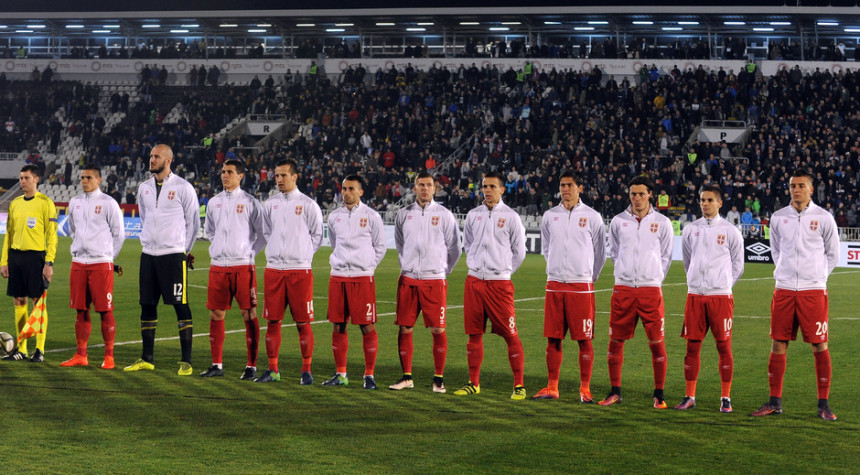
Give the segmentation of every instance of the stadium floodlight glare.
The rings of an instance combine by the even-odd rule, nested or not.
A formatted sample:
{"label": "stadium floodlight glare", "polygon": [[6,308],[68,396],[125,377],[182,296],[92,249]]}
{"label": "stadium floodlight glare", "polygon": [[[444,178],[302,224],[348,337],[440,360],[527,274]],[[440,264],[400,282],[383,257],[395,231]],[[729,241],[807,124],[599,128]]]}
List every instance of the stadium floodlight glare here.
{"label": "stadium floodlight glare", "polygon": [[[561,22],[555,21],[544,21],[544,24],[547,25],[561,25]],[[462,22],[461,25],[463,24]]]}
{"label": "stadium floodlight glare", "polygon": [[856,28],[857,27],[853,28],[846,28],[845,27],[844,32],[849,33],[860,33],[860,28]]}
{"label": "stadium floodlight glare", "polygon": [[698,25],[701,24],[697,21],[678,21],[677,24],[680,25]]}
{"label": "stadium floodlight glare", "polygon": [[590,25],[608,25],[609,23],[608,21],[600,20],[595,20],[591,21],[586,22]]}
{"label": "stadium floodlight glare", "polygon": [[196,24],[181,24],[180,27],[183,28],[198,28],[199,26],[199,24],[198,24],[194,23]]}
{"label": "stadium floodlight glare", "polygon": [[681,27],[662,27],[662,30],[665,31],[681,31],[684,29]]}
{"label": "stadium floodlight glare", "polygon": [[770,32],[774,31],[774,28],[768,27],[757,27],[753,28],[753,31],[760,32]]}
{"label": "stadium floodlight glare", "polygon": [[741,26],[746,25],[746,22],[742,21],[724,21],[724,25],[729,26]]}
{"label": "stadium floodlight glare", "polygon": [[327,32],[335,33],[338,32],[345,32],[345,29],[343,28],[327,28],[326,31]]}
{"label": "stadium floodlight glare", "polygon": [[300,23],[296,24],[296,27],[312,27],[317,26],[313,23]]}
{"label": "stadium floodlight glare", "polygon": [[500,23],[503,25],[521,25],[521,22],[517,21],[505,21]]}
{"label": "stadium floodlight glare", "polygon": [[226,23],[222,24],[220,24],[219,27],[224,28],[234,28],[238,27],[238,24]]}
{"label": "stadium floodlight glare", "polygon": [[35,24],[31,25],[27,25],[27,28],[30,29],[42,29],[46,28],[46,26],[41,24]]}
{"label": "stadium floodlight glare", "polygon": [[338,27],[351,27],[355,25],[352,23],[336,23],[335,26]]}
{"label": "stadium floodlight glare", "polygon": [[511,29],[508,27],[491,27],[490,26],[489,31],[508,31]]}
{"label": "stadium floodlight glare", "polygon": [[101,29],[99,30],[92,30],[92,33],[99,34],[111,33],[111,30]]}
{"label": "stadium floodlight glare", "polygon": [[144,24],[143,23],[142,28],[160,28],[161,25],[159,24],[155,24],[150,23],[146,24]]}
{"label": "stadium floodlight glare", "polygon": [[637,25],[653,25],[653,21],[642,20],[638,20],[636,21],[632,21],[632,24]]}
{"label": "stadium floodlight glare", "polygon": [[255,25],[259,28],[267,28],[272,27],[272,24],[266,23],[263,23]]}
{"label": "stadium floodlight glare", "polygon": [[261,28],[257,28],[259,29],[248,29],[247,31],[250,33],[263,33],[267,32],[267,29]]}
{"label": "stadium floodlight glare", "polygon": [[33,33],[33,30],[15,30],[15,33]]}
{"label": "stadium floodlight glare", "polygon": [[172,29],[171,28],[170,33],[187,33],[190,31],[187,29]]}
{"label": "stadium floodlight glare", "polygon": [[6,29],[9,27],[6,25],[0,25],[0,29]]}
{"label": "stadium floodlight glare", "polygon": [[584,26],[582,27],[574,27],[574,30],[579,31],[591,31],[595,30],[595,28],[590,26],[586,27]]}
{"label": "stadium floodlight glare", "polygon": [[839,23],[835,21],[829,20],[822,20],[817,22],[818,27],[819,26],[839,26]]}
{"label": "stadium floodlight glare", "polygon": [[421,32],[426,31],[426,28],[420,27],[410,27],[405,29],[408,32]]}
{"label": "stadium floodlight glare", "polygon": [[395,26],[395,23],[391,22],[378,22],[377,21],[376,26]]}
{"label": "stadium floodlight glare", "polygon": [[790,26],[791,24],[791,22],[785,21],[772,21],[768,23],[772,26]]}
{"label": "stadium floodlight glare", "polygon": [[117,24],[107,24],[102,26],[105,29],[119,29],[121,25]]}
{"label": "stadium floodlight glare", "polygon": [[79,24],[72,24],[64,26],[67,29],[81,29],[85,28],[85,25]]}
{"label": "stadium floodlight glare", "polygon": [[420,26],[434,26],[434,22],[419,22],[415,24],[417,25]]}
{"label": "stadium floodlight glare", "polygon": [[468,21],[458,23],[462,26],[469,26],[480,25],[480,22]]}

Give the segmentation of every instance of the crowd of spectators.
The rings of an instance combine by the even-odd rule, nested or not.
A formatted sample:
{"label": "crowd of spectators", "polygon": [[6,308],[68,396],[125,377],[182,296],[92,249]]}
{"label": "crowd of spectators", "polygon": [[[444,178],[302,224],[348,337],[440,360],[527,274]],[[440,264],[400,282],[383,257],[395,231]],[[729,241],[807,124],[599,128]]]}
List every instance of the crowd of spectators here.
{"label": "crowd of spectators", "polygon": [[[718,183],[726,194],[724,211],[748,232],[757,233],[773,211],[788,204],[787,177],[796,166],[809,166],[817,174],[815,201],[832,212],[841,226],[857,226],[860,110],[852,97],[860,96],[860,76],[854,72],[802,74],[798,67],[764,78],[753,68],[734,71],[694,69],[662,71],[646,66],[638,77],[620,80],[599,71],[537,70],[525,62],[521,70],[503,70],[466,63],[454,71],[443,68],[368,71],[348,70],[339,77],[305,74],[256,81],[246,86],[189,87],[153,86],[125,120],[108,132],[100,131],[91,104],[78,111],[74,100],[67,106],[69,117],[84,117],[80,129],[93,131],[84,144],[88,157],[101,164],[117,164],[116,194],[129,197],[124,183],[142,179],[150,145],[165,142],[175,148],[179,173],[192,174],[201,196],[212,196],[220,187],[217,171],[224,159],[235,157],[245,161],[249,170],[244,186],[264,199],[274,187],[273,167],[283,157],[297,158],[302,167],[300,187],[328,210],[338,205],[340,181],[349,173],[361,173],[367,181],[364,200],[384,213],[393,214],[395,203],[409,193],[412,176],[425,169],[440,176],[439,200],[461,214],[480,202],[479,181],[487,170],[501,170],[507,175],[505,201],[524,214],[539,215],[558,201],[556,177],[565,169],[574,169],[585,176],[584,200],[608,217],[626,207],[626,182],[635,175],[649,175],[669,197],[664,212],[687,221],[697,215],[697,190],[704,183]],[[282,114],[299,127],[283,139],[258,142],[259,136],[215,140],[212,134],[232,119],[249,112]],[[688,141],[695,127],[704,119],[747,121],[753,132],[742,145]],[[181,114],[177,123],[166,123],[163,116],[179,102]],[[179,91],[182,95],[165,103],[158,98]],[[459,150],[452,164],[444,160]]]}

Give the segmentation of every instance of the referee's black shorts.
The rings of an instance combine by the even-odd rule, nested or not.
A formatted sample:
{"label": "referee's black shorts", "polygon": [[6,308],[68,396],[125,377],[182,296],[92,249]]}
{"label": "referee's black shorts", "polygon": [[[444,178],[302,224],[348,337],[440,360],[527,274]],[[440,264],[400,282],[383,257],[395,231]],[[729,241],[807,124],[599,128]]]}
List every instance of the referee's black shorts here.
{"label": "referee's black shorts", "polygon": [[154,256],[142,253],[140,263],[139,285],[141,305],[157,305],[160,296],[166,305],[187,304],[187,275],[185,253],[178,253],[158,256]]}
{"label": "referee's black shorts", "polygon": [[8,267],[9,275],[7,287],[7,295],[15,298],[26,297],[36,299],[40,297],[46,288],[43,274],[43,270],[45,263],[45,251],[23,251],[10,249],[8,256]]}

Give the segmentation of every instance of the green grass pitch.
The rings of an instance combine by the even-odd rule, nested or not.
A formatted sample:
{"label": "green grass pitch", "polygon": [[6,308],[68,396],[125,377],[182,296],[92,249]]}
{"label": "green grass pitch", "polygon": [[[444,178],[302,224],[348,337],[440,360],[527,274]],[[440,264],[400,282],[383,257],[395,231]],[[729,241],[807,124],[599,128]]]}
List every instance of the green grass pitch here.
{"label": "green grass pitch", "polygon": [[[710,337],[703,348],[696,409],[686,412],[651,409],[652,377],[650,355],[641,326],[625,348],[623,404],[611,407],[585,406],[578,402],[577,347],[567,339],[558,401],[510,401],[512,379],[502,338],[487,334],[480,395],[460,399],[449,392],[468,380],[462,320],[462,291],[466,273],[464,257],[449,280],[449,349],[446,373],[447,395],[430,392],[432,372],[431,337],[428,330],[416,327],[414,369],[416,389],[395,392],[384,389],[400,377],[393,313],[398,266],[395,252],[390,249],[377,272],[379,350],[376,374],[379,391],[361,389],[363,362],[360,331],[350,326],[349,369],[352,383],[346,388],[322,388],[320,383],[334,372],[330,324],[325,322],[329,251],[323,248],[316,256],[314,387],[299,387],[300,358],[297,334],[286,317],[281,350],[281,383],[255,384],[238,380],[245,363],[244,327],[236,308],[228,313],[224,361],[227,377],[211,380],[195,376],[209,365],[208,312],[205,308],[208,257],[206,241],[195,244],[198,270],[189,272],[190,300],[195,321],[194,377],[176,376],[179,349],[173,309],[160,305],[155,372],[100,371],[101,337],[96,313],[90,344],[90,368],[60,368],[59,363],[74,354],[74,313],[68,307],[69,238],[61,238],[49,302],[48,355],[43,365],[18,362],[0,362],[0,398],[5,432],[0,439],[0,450],[8,469],[23,473],[140,472],[340,473],[435,472],[755,472],[850,472],[860,458],[860,367],[853,346],[860,337],[860,318],[856,311],[858,270],[838,268],[829,280],[833,382],[830,403],[840,420],[830,424],[817,419],[814,365],[809,346],[799,341],[790,344],[782,416],[754,419],[748,414],[767,400],[768,316],[773,283],[772,266],[749,264],[735,291],[736,313],[733,344],[735,363],[733,391],[734,414],[720,414],[716,350]],[[545,341],[542,335],[544,260],[531,254],[515,276],[518,324],[525,351],[525,382],[530,396],[546,384]],[[128,240],[118,260],[126,274],[116,280],[116,364],[120,369],[140,356],[137,295],[138,240]],[[684,394],[683,367],[684,341],[679,337],[686,289],[682,265],[675,261],[664,286],[668,360],[667,401],[674,406]],[[606,355],[612,267],[609,261],[598,283],[593,394],[601,399],[609,389]],[[11,332],[13,325],[11,298],[0,309],[0,330]],[[259,367],[266,369],[265,346],[261,341]],[[264,259],[258,258],[260,285]]]}

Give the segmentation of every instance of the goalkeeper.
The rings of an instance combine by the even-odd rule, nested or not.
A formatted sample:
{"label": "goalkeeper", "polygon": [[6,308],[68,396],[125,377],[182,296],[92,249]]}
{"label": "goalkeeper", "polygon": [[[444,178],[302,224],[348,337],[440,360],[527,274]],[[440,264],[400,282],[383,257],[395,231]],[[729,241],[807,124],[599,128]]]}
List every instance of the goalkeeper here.
{"label": "goalkeeper", "polygon": [[139,185],[137,198],[142,226],[140,238],[142,247],[139,287],[140,291],[142,351],[141,358],[126,368],[125,371],[154,370],[154,347],[157,322],[157,306],[160,299],[174,307],[177,316],[181,355],[178,372],[179,376],[190,376],[193,371],[191,364],[193,331],[192,316],[187,299],[187,267],[193,268],[193,257],[190,252],[200,228],[197,194],[191,184],[170,171],[174,153],[169,146],[160,143],[150,151],[150,178]]}

